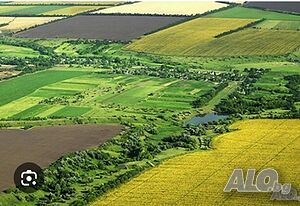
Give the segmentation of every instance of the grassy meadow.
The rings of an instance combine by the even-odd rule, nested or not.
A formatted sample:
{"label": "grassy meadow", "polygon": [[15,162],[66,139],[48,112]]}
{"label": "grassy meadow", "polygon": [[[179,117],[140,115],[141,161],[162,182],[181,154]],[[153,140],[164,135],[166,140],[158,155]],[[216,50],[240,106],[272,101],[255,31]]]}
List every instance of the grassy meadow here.
{"label": "grassy meadow", "polygon": [[0,15],[13,15],[11,16],[18,15],[38,15],[52,11],[58,10],[69,7],[60,5],[59,6],[55,5],[48,5],[46,6],[0,6]]}
{"label": "grassy meadow", "polygon": [[[173,79],[161,79],[152,77],[118,76],[79,71],[68,71],[68,69],[49,70],[23,76],[10,80],[5,81],[0,83],[1,95],[6,97],[1,99],[1,105],[0,109],[1,113],[0,118],[23,119],[48,117],[55,118],[78,117],[83,116],[88,117],[101,118],[107,109],[104,107],[111,107],[112,111],[121,109],[130,113],[137,114],[142,110],[146,113],[154,114],[156,110],[162,110],[171,112],[176,111],[182,111],[191,109],[191,104],[193,100],[199,96],[210,92],[213,87],[212,83],[192,80],[188,81]],[[112,117],[114,113],[105,115]],[[14,96],[8,94],[14,92]],[[30,84],[25,88],[22,86]]]}
{"label": "grassy meadow", "polygon": [[[10,80],[8,80],[0,82],[1,91],[1,95],[2,97],[0,103],[1,106],[23,97],[30,94],[41,87],[53,83],[66,79],[85,74],[82,72],[77,72],[71,71],[73,72],[63,71],[43,71],[33,74],[26,75]],[[25,88],[24,85],[28,85]],[[10,94],[14,94],[15,95],[10,95]]]}
{"label": "grassy meadow", "polygon": [[0,56],[7,57],[37,57],[41,54],[39,52],[29,48],[24,47],[20,47],[16,46],[8,45],[1,44],[0,47]]}
{"label": "grassy meadow", "polygon": [[256,25],[255,28],[264,29],[281,30],[290,30],[299,31],[300,29],[300,22],[298,21],[291,21],[273,20],[266,20]]}

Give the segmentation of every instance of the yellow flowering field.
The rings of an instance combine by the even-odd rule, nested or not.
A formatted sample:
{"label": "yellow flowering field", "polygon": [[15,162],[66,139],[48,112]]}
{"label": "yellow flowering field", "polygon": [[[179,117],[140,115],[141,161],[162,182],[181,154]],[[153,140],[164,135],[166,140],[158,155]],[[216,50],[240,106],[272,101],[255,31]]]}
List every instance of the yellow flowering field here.
{"label": "yellow flowering field", "polygon": [[106,195],[93,204],[93,206],[108,205],[199,205],[265,205],[299,205],[298,201],[280,201],[270,200],[272,193],[241,193],[233,192],[224,194],[223,190],[233,170],[237,168],[246,169],[255,169],[259,171],[266,168],[274,168],[279,172],[279,183],[291,183],[294,188],[300,192],[300,154],[300,120],[265,120],[248,120],[235,123],[231,126],[236,131],[216,137],[213,142],[213,150],[194,152],[168,160],[159,166],[144,173]]}
{"label": "yellow flowering field", "polygon": [[127,46],[127,49],[142,52],[159,54],[172,55],[186,55],[197,56],[201,55],[201,51],[194,53],[195,50],[204,46],[213,41],[215,36],[224,32],[242,27],[256,20],[251,19],[237,19],[215,18],[197,18],[181,24],[171,27],[149,35],[147,35]]}

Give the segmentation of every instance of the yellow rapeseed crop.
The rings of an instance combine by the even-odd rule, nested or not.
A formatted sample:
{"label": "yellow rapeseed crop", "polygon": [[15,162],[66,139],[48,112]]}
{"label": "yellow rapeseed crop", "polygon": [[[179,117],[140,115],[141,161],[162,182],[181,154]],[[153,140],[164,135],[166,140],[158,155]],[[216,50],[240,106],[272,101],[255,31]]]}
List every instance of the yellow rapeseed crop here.
{"label": "yellow rapeseed crop", "polygon": [[189,55],[204,56],[238,56],[261,55],[278,55],[287,54],[296,50],[300,45],[300,32],[296,31],[288,30],[279,30],[257,29],[250,28],[232,34],[221,38],[216,39],[203,46],[196,47],[189,51]]}
{"label": "yellow rapeseed crop", "polygon": [[[213,40],[215,36],[224,32],[238,28],[255,21],[251,19],[237,19],[215,18],[198,18],[169,28],[144,37],[129,45],[127,48],[131,50],[146,52],[159,54],[178,55],[182,55],[189,54],[192,50],[208,43]],[[196,57],[199,54],[195,54]]]}
{"label": "yellow rapeseed crop", "polygon": [[298,201],[280,201],[270,200],[271,193],[241,193],[233,192],[224,194],[223,189],[234,168],[241,168],[245,170],[249,168],[260,170],[267,168],[275,168],[279,173],[279,181],[282,183],[291,183],[294,188],[300,190],[300,160],[299,156],[300,146],[300,120],[248,120],[235,123],[232,127],[239,130],[219,136],[214,140],[213,145],[214,149],[209,151],[201,151],[180,156],[162,163],[161,165],[142,174],[136,178],[116,189],[94,203],[93,206],[112,205],[188,205],[235,205],[239,206],[244,205],[283,205],[299,205]]}

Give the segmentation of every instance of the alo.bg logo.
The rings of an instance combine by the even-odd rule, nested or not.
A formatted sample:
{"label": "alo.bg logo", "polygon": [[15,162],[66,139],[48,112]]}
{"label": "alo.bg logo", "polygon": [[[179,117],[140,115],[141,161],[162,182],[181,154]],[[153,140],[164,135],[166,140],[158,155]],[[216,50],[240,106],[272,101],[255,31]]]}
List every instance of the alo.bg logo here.
{"label": "alo.bg logo", "polygon": [[242,169],[235,169],[231,175],[224,189],[224,192],[230,192],[235,189],[237,192],[272,192],[271,200],[295,200],[300,201],[300,196],[297,195],[297,191],[293,188],[292,188],[291,184],[283,184],[279,183],[278,178],[278,172],[273,169],[269,168],[263,170],[256,175],[256,169],[248,169],[247,172],[246,178],[244,178],[243,171]]}

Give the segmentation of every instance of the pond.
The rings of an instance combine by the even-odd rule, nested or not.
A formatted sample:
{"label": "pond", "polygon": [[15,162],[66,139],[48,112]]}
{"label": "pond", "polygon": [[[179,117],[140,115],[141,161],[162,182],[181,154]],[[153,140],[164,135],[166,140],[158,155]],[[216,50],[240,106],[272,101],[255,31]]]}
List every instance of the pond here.
{"label": "pond", "polygon": [[203,116],[197,115],[193,117],[189,120],[185,122],[185,124],[196,125],[197,125],[210,122],[215,121],[222,119],[225,119],[229,116],[227,115],[220,115],[213,113],[209,113],[211,114],[207,114]]}

